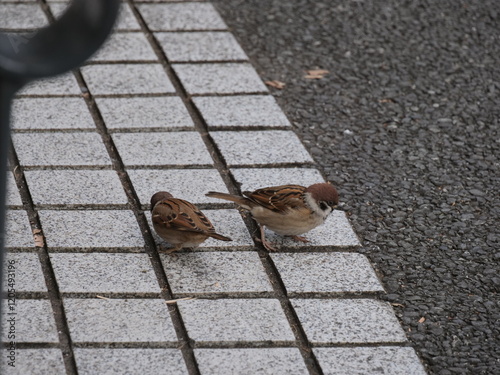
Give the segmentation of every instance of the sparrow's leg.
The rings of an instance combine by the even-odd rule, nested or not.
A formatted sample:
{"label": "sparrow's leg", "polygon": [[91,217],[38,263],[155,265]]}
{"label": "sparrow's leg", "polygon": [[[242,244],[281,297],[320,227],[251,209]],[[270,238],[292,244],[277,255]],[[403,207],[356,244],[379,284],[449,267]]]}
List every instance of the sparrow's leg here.
{"label": "sparrow's leg", "polygon": [[159,251],[160,253],[171,254],[181,249],[182,248],[182,244],[179,244],[175,246],[176,247],[165,249],[163,248]]}
{"label": "sparrow's leg", "polygon": [[306,243],[310,242],[311,241],[307,239],[307,238],[303,236],[293,235],[294,236],[290,236],[294,241]]}
{"label": "sparrow's leg", "polygon": [[271,243],[265,239],[265,227],[264,225],[260,225],[261,239],[261,241],[264,247],[269,251],[277,251],[277,249],[273,247]]}

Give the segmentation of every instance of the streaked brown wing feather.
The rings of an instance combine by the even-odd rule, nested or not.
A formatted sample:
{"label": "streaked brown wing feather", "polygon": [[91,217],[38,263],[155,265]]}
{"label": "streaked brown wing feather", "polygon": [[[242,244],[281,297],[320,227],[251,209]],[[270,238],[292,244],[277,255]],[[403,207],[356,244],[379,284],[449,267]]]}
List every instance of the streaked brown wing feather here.
{"label": "streaked brown wing feather", "polygon": [[305,192],[306,188],[299,185],[285,185],[281,186],[276,186],[259,189],[253,192],[244,192],[242,193],[256,203],[264,207],[273,211],[282,213],[286,211],[287,209],[302,206],[302,202],[301,198]]}
{"label": "streaked brown wing feather", "polygon": [[169,229],[201,233],[214,233],[215,231],[214,227],[205,215],[195,206],[189,202],[174,198],[170,199],[164,200],[155,205],[152,218],[154,223],[162,225]]}

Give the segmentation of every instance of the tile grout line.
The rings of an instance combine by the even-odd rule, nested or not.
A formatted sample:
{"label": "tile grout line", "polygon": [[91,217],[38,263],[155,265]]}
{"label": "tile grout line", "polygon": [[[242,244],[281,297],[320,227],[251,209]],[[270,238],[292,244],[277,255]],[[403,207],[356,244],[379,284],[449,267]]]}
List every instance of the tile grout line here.
{"label": "tile grout line", "polygon": [[[100,135],[111,159],[113,168],[117,173],[128,200],[129,207],[134,213],[145,242],[144,248],[149,257],[158,282],[161,289],[160,294],[165,301],[174,299],[173,294],[166,275],[152,235],[144,213],[143,213],[139,199],[121,158],[94,99],[90,92],[79,69],[75,74],[76,79],[80,86],[85,87],[87,91],[84,97],[96,125],[97,131]],[[188,334],[178,308],[175,304],[171,304],[167,306],[178,339],[180,344],[180,348],[186,363],[189,373],[193,375],[199,374]]]}
{"label": "tile grout line", "polygon": [[[112,163],[112,169],[115,170],[123,187],[128,200],[128,206],[132,210],[137,221],[145,242],[144,249],[149,257],[160,288],[160,295],[165,301],[173,299],[173,294],[169,284],[159,255],[156,249],[156,245],[149,228],[146,217],[142,211],[140,202],[116,147],[93,97],[82,75],[80,67],[72,72],[83,93],[82,96],[87,105],[94,122],[97,132],[101,137]],[[165,307],[169,313],[180,347],[180,350],[185,360],[187,369],[190,375],[199,375],[199,373],[186,329],[178,308],[176,304],[170,304]],[[44,0],[42,6],[50,21],[53,22],[54,18],[50,9]],[[72,356],[75,372],[72,373],[68,372],[69,375],[76,374],[76,362]],[[61,305],[62,312],[64,315],[64,310]]]}
{"label": "tile grout line", "polygon": [[21,167],[13,144],[11,140],[9,160],[14,172],[14,177],[20,193],[24,208],[27,212],[32,231],[39,230],[43,240],[43,247],[37,247],[37,253],[41,266],[47,289],[48,300],[50,301],[58,334],[59,342],[58,348],[61,350],[65,368],[68,375],[73,375],[77,374],[76,363],[74,356],[71,337],[68,323],[64,309],[62,297],[57,282],[50,258],[49,253],[38,212],[34,205],[22,167]]}
{"label": "tile grout line", "polygon": [[[171,82],[184,103],[195,124],[195,128],[200,134],[214,161],[214,166],[219,172],[226,186],[231,193],[240,193],[238,186],[228,166],[225,161],[224,157],[212,138],[203,117],[192,101],[190,96],[184,88],[180,79],[174,71],[170,63],[163,50],[132,0],[127,0],[153,48],[165,70]],[[313,352],[304,330],[287,294],[285,287],[277,269],[268,252],[263,249],[261,245],[256,242],[256,233],[258,233],[258,227],[248,215],[243,219],[252,237],[257,248],[257,252],[273,288],[275,298],[279,301],[282,308],[294,335],[296,345],[299,350],[308,370],[311,375],[319,375],[323,374],[322,370]]]}

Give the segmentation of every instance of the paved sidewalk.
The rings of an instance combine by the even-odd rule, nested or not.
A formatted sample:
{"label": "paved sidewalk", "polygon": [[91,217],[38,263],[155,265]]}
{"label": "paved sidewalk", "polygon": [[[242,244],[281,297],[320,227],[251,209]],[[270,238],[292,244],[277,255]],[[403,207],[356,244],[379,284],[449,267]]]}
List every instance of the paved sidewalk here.
{"label": "paved sidewalk", "polygon": [[[360,244],[344,213],[337,210],[324,225],[309,233],[310,244],[296,243],[269,233],[269,238],[280,245],[280,252],[268,254],[256,241],[255,224],[231,206],[203,195],[210,190],[234,192],[285,183],[309,185],[324,180],[314,162],[215,8],[208,2],[175,2],[155,3],[125,2],[113,37],[91,61],[76,72],[35,84],[21,91],[13,105],[13,151],[9,164],[7,234],[9,287],[15,289],[15,305],[4,304],[2,374],[348,374],[353,373],[426,374],[389,305],[377,298],[385,292],[367,258],[356,251]],[[207,241],[198,249],[182,251],[173,256],[157,253],[165,245],[149,227],[149,197],[160,189],[199,205],[221,233],[233,238],[233,242]],[[47,16],[60,14],[66,3],[0,2],[1,26],[18,32],[47,24]]]}

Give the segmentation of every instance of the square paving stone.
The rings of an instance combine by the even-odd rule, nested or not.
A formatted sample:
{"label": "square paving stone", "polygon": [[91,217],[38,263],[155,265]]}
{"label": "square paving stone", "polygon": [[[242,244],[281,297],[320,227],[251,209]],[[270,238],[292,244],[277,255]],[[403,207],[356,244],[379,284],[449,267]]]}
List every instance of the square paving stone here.
{"label": "square paving stone", "polygon": [[271,257],[275,264],[290,296],[298,293],[356,292],[383,292],[384,290],[368,260],[364,255],[355,253],[271,253]]}
{"label": "square paving stone", "polygon": [[211,30],[226,29],[227,27],[217,11],[211,3],[187,2],[188,3],[168,4],[138,4],[137,6],[150,29],[156,31],[163,30],[167,31],[186,30]]}
{"label": "square paving stone", "polygon": [[81,95],[81,90],[72,72],[54,77],[34,81],[23,87],[18,93],[18,95]]}
{"label": "square paving stone", "polygon": [[134,214],[130,211],[126,210],[92,210],[72,211],[50,210],[40,210],[39,214],[46,239],[48,247],[57,248],[73,248],[77,249],[84,248],[132,248],[144,246],[144,241]]}
{"label": "square paving stone", "polygon": [[238,95],[236,96],[224,96],[220,97],[216,96],[198,97],[193,98],[194,103],[200,111],[208,126],[212,128],[234,126],[248,127],[257,126],[282,126],[291,127],[290,123],[272,95],[248,95],[242,96]]}
{"label": "square paving stone", "polygon": [[125,33],[119,32],[114,32],[109,38],[102,47],[89,61],[93,62],[116,61],[158,61],[157,57],[144,34],[139,32],[129,32]]}
{"label": "square paving stone", "polygon": [[24,172],[31,192],[32,198],[35,205],[99,205],[120,204],[125,205],[127,202],[127,198],[116,172],[112,170],[34,170]]}
{"label": "square paving stone", "polygon": [[41,349],[22,349],[16,348],[15,363],[14,362],[15,367],[7,365],[9,364],[8,353],[7,349],[2,356],[0,373],[10,375],[37,375],[58,374],[62,374],[66,373],[62,353],[60,349],[52,348],[54,349]]}
{"label": "square paving stone", "polygon": [[13,143],[20,160],[20,164],[24,166],[104,166],[111,165],[111,160],[99,134],[95,132],[77,133],[67,133],[56,132],[52,133],[22,133],[12,134]]}
{"label": "square paving stone", "polygon": [[[122,2],[119,12],[118,18],[114,27],[116,31],[117,30],[140,30],[140,26],[128,4]],[[51,10],[57,19],[65,10],[69,4],[69,1],[65,1],[57,2],[48,1]]]}
{"label": "square paving stone", "polygon": [[382,347],[363,347],[341,348],[314,348],[313,350],[322,368],[324,374],[333,375],[360,374],[373,374],[396,375],[404,374],[419,375],[425,375],[426,372],[415,352],[413,348],[407,347]]}
{"label": "square paving stone", "polygon": [[236,374],[241,375],[303,375],[309,373],[298,348],[267,348],[263,349],[253,348],[246,348],[244,349],[194,349],[196,359],[202,375]]}
{"label": "square paving stone", "polygon": [[19,191],[12,172],[11,171],[7,171],[7,176],[6,199],[6,205],[12,207],[22,207],[22,202]]}
{"label": "square paving stone", "polygon": [[401,374],[422,375],[427,374],[413,348],[409,347],[387,347],[382,346],[378,347],[331,348],[315,348],[313,350],[323,370],[324,374],[334,375],[357,374],[378,374],[397,375]]}
{"label": "square paving stone", "polygon": [[150,200],[153,194],[159,191],[168,191],[176,198],[184,199],[196,205],[202,203],[220,203],[220,201],[213,198],[206,197],[205,193],[209,191],[214,191],[227,192],[227,189],[219,173],[216,169],[180,169],[158,170],[148,170],[138,169],[136,170],[128,170],[128,173],[141,202],[143,206],[147,206],[149,209]]}
{"label": "square paving stone", "polygon": [[201,343],[207,346],[211,343],[230,342],[268,342],[289,343],[295,339],[284,313],[278,300],[274,299],[220,299],[216,300],[194,300],[178,301],[178,305],[189,336],[196,344]]}
{"label": "square paving stone", "polygon": [[0,12],[2,15],[0,22],[0,29],[36,29],[48,25],[48,20],[39,4],[18,4],[12,3],[10,4],[0,4]]}
{"label": "square paving stone", "polygon": [[56,343],[59,341],[55,322],[50,301],[46,300],[20,299],[15,299],[15,304],[11,304],[11,300],[4,299],[3,301],[1,329],[3,342],[8,342],[13,340],[8,338],[8,334],[14,334],[16,343],[42,343]]}
{"label": "square paving stone", "polygon": [[124,349],[102,349],[76,348],[74,350],[78,373],[81,375],[115,375],[170,374],[175,375],[188,374],[181,351],[177,349],[134,349],[130,348]]}
{"label": "square paving stone", "polygon": [[356,235],[348,221],[344,212],[338,210],[334,210],[323,224],[304,234],[304,235],[309,242],[306,243],[293,240],[289,237],[276,234],[266,228],[266,238],[279,248],[283,249],[290,248],[306,248],[316,246],[353,247],[361,245]]}
{"label": "square paving stone", "polygon": [[[231,209],[222,209],[216,210],[210,209],[206,209],[202,211],[212,223],[216,230],[216,232],[232,239],[232,241],[223,241],[209,238],[197,248],[201,250],[216,249],[220,250],[228,248],[242,250],[254,247],[254,243],[238,211]],[[156,243],[165,249],[172,247],[168,243],[159,237],[154,230],[151,221],[151,215],[149,211],[145,213]],[[190,251],[182,249],[181,252]]]}
{"label": "square paving stone", "polygon": [[189,94],[193,95],[216,94],[260,93],[264,93],[268,91],[264,84],[253,67],[247,63],[208,63],[206,64],[174,64],[173,68],[177,74]]}
{"label": "square paving stone", "polygon": [[50,256],[55,275],[61,292],[66,293],[159,293],[160,291],[149,257],[145,254],[99,253],[51,253]]}
{"label": "square paving stone", "polygon": [[317,345],[336,344],[363,343],[406,342],[406,337],[390,305],[382,301],[370,299],[334,299],[330,300],[320,299],[292,299],[292,303],[308,338],[310,342]]}
{"label": "square paving stone", "polygon": [[14,289],[16,293],[19,292],[46,292],[47,290],[38,254],[34,253],[5,253],[5,257],[3,266],[4,272],[3,290]]}
{"label": "square paving stone", "polygon": [[178,97],[137,97],[133,98],[96,98],[96,101],[108,129],[123,129],[144,128],[153,129],[176,128],[194,128],[194,124],[182,100]]}
{"label": "square paving stone", "polygon": [[294,132],[290,131],[272,130],[267,131],[215,131],[210,133],[221,151],[224,158],[230,166],[247,165],[272,165],[278,163],[312,163],[313,160]]}
{"label": "square paving stone", "polygon": [[114,133],[112,137],[124,163],[128,167],[135,166],[139,167],[144,166],[177,166],[188,165],[213,166],[213,160],[207,150],[199,133],[195,132],[157,132],[155,133]]}
{"label": "square paving stone", "polygon": [[177,338],[170,317],[167,305],[163,299],[65,299],[63,302],[70,332],[73,342],[99,342],[103,343],[122,342],[176,342]]}
{"label": "square paving stone", "polygon": [[13,101],[12,114],[12,130],[36,129],[53,130],[76,129],[95,129],[95,124],[87,106],[83,98],[76,98],[69,97],[65,98],[18,98]]}
{"label": "square paving stone", "polygon": [[126,94],[159,94],[174,93],[175,90],[167,75],[160,64],[116,64],[106,65],[88,65],[81,68],[85,80],[90,90],[93,95]]}
{"label": "square paving stone", "polygon": [[253,191],[260,188],[290,184],[306,186],[306,187],[316,183],[324,182],[324,179],[319,170],[311,168],[233,168],[231,171],[234,177],[241,187],[241,191]]}
{"label": "square paving stone", "polygon": [[34,247],[33,235],[26,211],[22,210],[7,210],[5,221],[6,225],[5,232],[5,248],[19,248]]}
{"label": "square paving stone", "polygon": [[188,62],[201,61],[205,62],[216,61],[224,61],[247,60],[249,59],[232,34],[228,32],[183,32],[177,33],[168,32],[166,33],[154,33],[170,62]]}
{"label": "square paving stone", "polygon": [[161,257],[168,280],[174,293],[187,293],[191,295],[202,293],[238,293],[269,292],[273,290],[257,252],[197,252],[193,253],[180,253],[176,257],[162,253]]}

